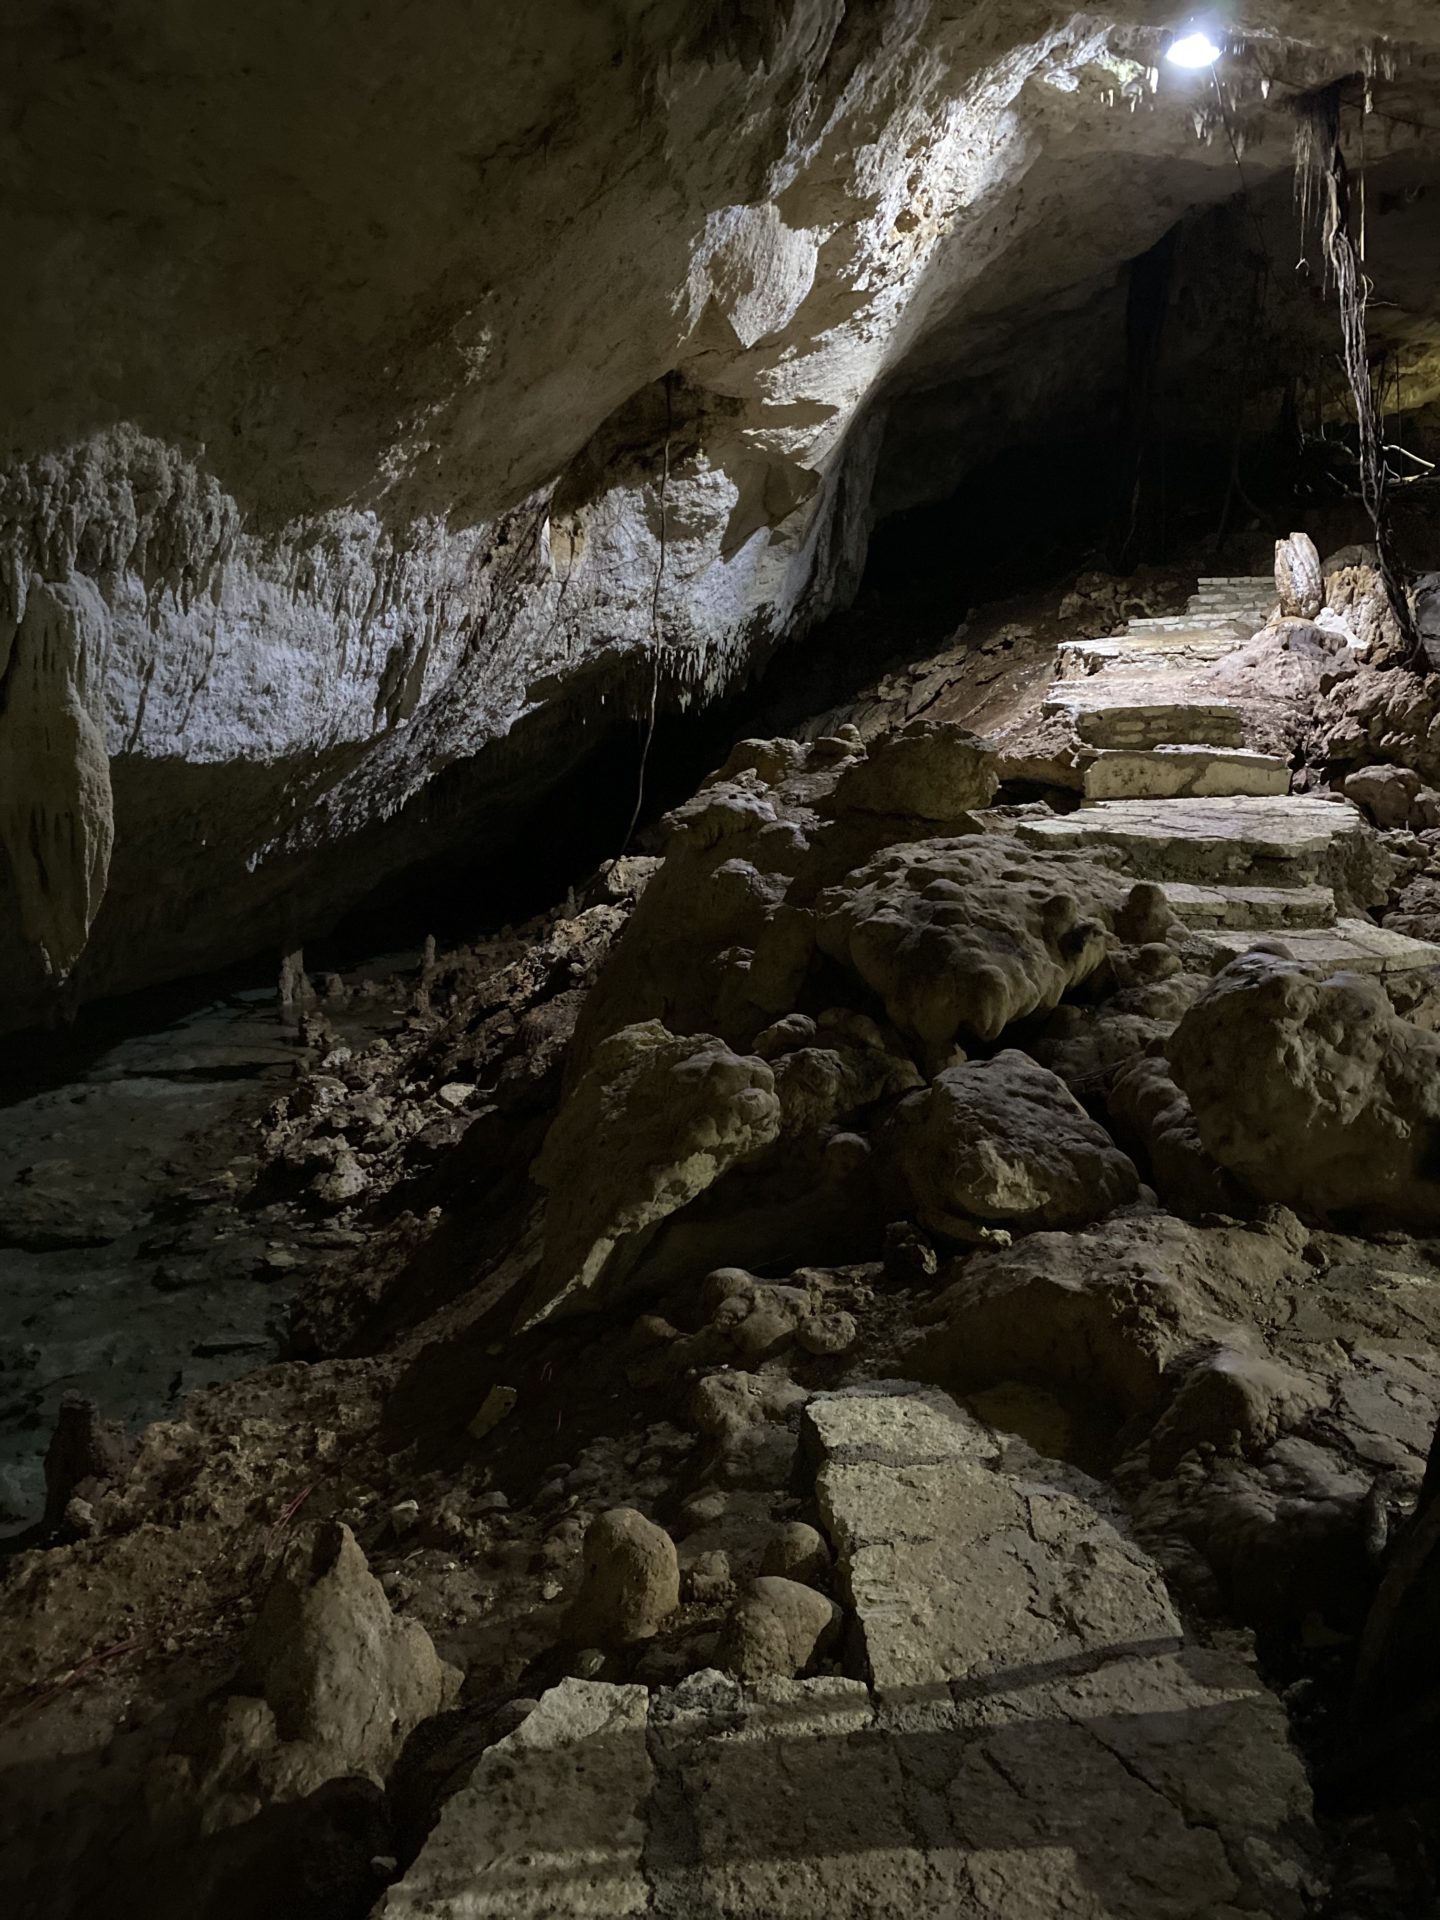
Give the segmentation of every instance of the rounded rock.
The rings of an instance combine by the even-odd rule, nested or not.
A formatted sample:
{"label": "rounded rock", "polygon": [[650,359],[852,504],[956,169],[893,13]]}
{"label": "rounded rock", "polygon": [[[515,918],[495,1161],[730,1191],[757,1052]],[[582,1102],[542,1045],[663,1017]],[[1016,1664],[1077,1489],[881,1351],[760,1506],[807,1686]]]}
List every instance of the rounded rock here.
{"label": "rounded rock", "polygon": [[570,1644],[585,1646],[615,1646],[649,1638],[680,1603],[678,1551],[667,1533],[633,1508],[616,1508],[597,1515],[585,1533],[582,1585],[565,1624]]}
{"label": "rounded rock", "polygon": [[760,1565],[761,1575],[777,1577],[811,1587],[829,1573],[831,1563],[828,1545],[817,1529],[803,1522],[791,1521],[778,1527],[765,1546]]}
{"label": "rounded rock", "polygon": [[716,1651],[716,1664],[743,1679],[794,1678],[812,1669],[838,1640],[842,1617],[839,1607],[814,1589],[787,1578],[764,1575],[754,1581],[728,1617]]}
{"label": "rounded rock", "polygon": [[819,1356],[837,1355],[848,1351],[854,1344],[858,1336],[858,1327],[853,1315],[841,1308],[827,1312],[812,1314],[801,1322],[796,1332],[797,1343],[809,1353]]}

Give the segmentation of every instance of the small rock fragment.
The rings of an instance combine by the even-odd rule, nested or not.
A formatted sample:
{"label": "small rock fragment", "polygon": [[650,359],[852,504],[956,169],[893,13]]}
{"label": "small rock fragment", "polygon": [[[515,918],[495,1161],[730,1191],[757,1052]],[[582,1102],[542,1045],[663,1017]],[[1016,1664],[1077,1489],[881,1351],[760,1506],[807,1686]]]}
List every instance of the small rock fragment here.
{"label": "small rock fragment", "polygon": [[395,1503],[390,1509],[389,1515],[392,1527],[397,1535],[403,1535],[411,1531],[418,1525],[420,1517],[420,1509],[418,1501],[412,1498]]}
{"label": "small rock fragment", "polygon": [[807,1351],[818,1356],[836,1355],[848,1351],[854,1344],[858,1335],[858,1327],[853,1315],[841,1308],[829,1312],[812,1314],[801,1321],[796,1331],[797,1343]]}
{"label": "small rock fragment", "polygon": [[368,1177],[352,1153],[341,1150],[329,1170],[316,1176],[310,1190],[323,1206],[338,1208],[345,1206],[365,1192],[369,1184]]}
{"label": "small rock fragment", "polygon": [[910,1221],[900,1220],[887,1225],[884,1238],[884,1268],[887,1279],[898,1284],[912,1284],[934,1277],[938,1271],[938,1256],[933,1245]]}
{"label": "small rock fragment", "polygon": [[477,1412],[470,1421],[467,1430],[472,1439],[481,1440],[513,1410],[518,1398],[517,1390],[509,1386],[497,1385],[491,1387]]}
{"label": "small rock fragment", "polygon": [[728,1595],[734,1588],[734,1578],[729,1556],[722,1550],[710,1550],[695,1555],[685,1568],[684,1581],[687,1597],[694,1602],[709,1603]]}

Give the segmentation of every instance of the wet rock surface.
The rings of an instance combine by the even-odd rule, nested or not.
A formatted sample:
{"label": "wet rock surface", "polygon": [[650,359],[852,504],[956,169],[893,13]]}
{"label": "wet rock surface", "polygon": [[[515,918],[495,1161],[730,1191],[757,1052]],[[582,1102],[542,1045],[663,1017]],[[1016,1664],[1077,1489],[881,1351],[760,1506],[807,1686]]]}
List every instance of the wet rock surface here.
{"label": "wet rock surface", "polygon": [[[247,1194],[264,1157],[253,1123],[305,1057],[298,1026],[278,1019],[273,987],[250,987],[201,1006],[156,1032],[129,1032],[79,1059],[79,1077],[58,1082],[55,1067],[16,1076],[14,1096],[0,1106],[0,1278],[7,1300],[6,1328],[0,1343],[0,1526],[12,1530],[38,1518],[42,1455],[64,1393],[91,1397],[106,1417],[134,1426],[173,1407],[181,1395],[233,1375],[278,1352],[287,1308],[302,1277],[316,1277],[339,1256],[317,1219],[247,1207]],[[389,1008],[361,999],[344,1022],[357,1037]]]}

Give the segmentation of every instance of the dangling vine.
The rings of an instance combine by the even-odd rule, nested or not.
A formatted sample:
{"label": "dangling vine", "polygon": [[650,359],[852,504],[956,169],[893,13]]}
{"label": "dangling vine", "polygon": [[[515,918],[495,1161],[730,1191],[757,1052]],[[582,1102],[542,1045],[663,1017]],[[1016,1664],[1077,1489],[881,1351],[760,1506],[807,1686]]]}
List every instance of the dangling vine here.
{"label": "dangling vine", "polygon": [[1303,95],[1296,100],[1295,183],[1302,242],[1317,229],[1326,286],[1335,288],[1341,322],[1342,362],[1356,416],[1361,497],[1373,527],[1379,568],[1391,606],[1412,659],[1422,656],[1403,582],[1403,571],[1393,550],[1387,515],[1388,480],[1383,433],[1370,372],[1366,317],[1370,286],[1363,268],[1363,238],[1358,246],[1352,226],[1350,175],[1341,146],[1342,81]]}
{"label": "dangling vine", "polygon": [[675,377],[672,369],[664,374],[665,426],[661,474],[658,491],[659,522],[657,564],[652,588],[650,610],[650,637],[652,672],[648,707],[641,742],[634,807],[619,849],[622,856],[636,829],[643,807],[648,760],[656,727],[661,666],[660,608],[667,554],[667,514],[673,428],[673,381]]}

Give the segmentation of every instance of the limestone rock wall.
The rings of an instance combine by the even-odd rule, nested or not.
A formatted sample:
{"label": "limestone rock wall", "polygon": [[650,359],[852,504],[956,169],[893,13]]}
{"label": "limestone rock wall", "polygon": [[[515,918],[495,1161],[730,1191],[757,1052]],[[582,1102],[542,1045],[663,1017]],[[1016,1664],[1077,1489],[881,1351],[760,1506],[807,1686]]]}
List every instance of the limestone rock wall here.
{"label": "limestone rock wall", "polygon": [[[121,0],[102,15],[19,0],[3,30],[11,102],[0,122],[0,241],[10,286],[0,376],[0,839],[0,1023],[34,1017],[66,977],[73,995],[116,990],[306,931],[400,864],[484,832],[607,718],[714,695],[848,594],[858,573],[885,397],[906,374],[963,356],[1024,302],[1042,301],[1149,245],[1185,204],[1230,193],[1229,155],[1195,144],[1191,101],[1146,79],[1168,10],[1131,0],[1096,15],[1046,1],[772,0],[740,10],[661,0],[501,9],[441,0],[421,11],[385,0],[365,16],[263,0],[233,16]],[[1378,30],[1419,42],[1438,36],[1428,5],[1249,0],[1236,24],[1329,46],[1349,63]],[[474,759],[478,781],[440,812],[425,803],[437,774]],[[42,671],[26,663],[63,604],[70,637]],[[485,773],[487,750],[536,719],[523,748]]]}

